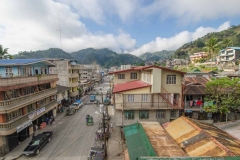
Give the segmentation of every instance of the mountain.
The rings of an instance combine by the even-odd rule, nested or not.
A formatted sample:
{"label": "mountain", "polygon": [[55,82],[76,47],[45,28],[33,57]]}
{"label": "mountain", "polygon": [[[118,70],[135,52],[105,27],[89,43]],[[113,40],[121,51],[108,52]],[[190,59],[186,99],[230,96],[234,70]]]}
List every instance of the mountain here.
{"label": "mountain", "polygon": [[[220,42],[225,39],[229,39],[232,41],[232,45],[230,46],[240,46],[240,25],[236,26],[232,26],[227,29],[220,32],[215,32],[209,33],[206,35],[196,40],[185,44],[175,51],[174,57],[183,58],[187,57],[188,55],[193,53],[198,52],[204,51],[203,48],[205,46],[205,42],[209,40],[212,36],[213,37],[217,38],[218,42]],[[222,49],[225,47],[221,46],[220,45],[220,49]]]}
{"label": "mountain", "polygon": [[94,64],[92,63],[98,64],[105,67],[118,66],[126,64],[136,64],[143,63],[145,62],[141,59],[133,55],[129,54],[118,54],[108,49],[96,49],[90,48],[71,53],[68,53],[60,49],[55,48],[51,48],[47,50],[31,51],[27,51],[19,52],[19,54],[14,55],[15,60],[16,59],[21,59],[42,58],[58,58],[71,59],[75,59],[81,64]]}
{"label": "mountain", "polygon": [[140,58],[145,61],[153,61],[164,60],[168,59],[173,55],[175,51],[170,51],[162,50],[164,51],[160,51],[152,53],[147,52],[139,56],[139,58]]}
{"label": "mountain", "polygon": [[31,51],[27,51],[19,52],[19,54],[14,55],[14,58],[17,59],[26,59],[43,58],[59,58],[70,59],[74,59],[70,54],[60,49],[56,48],[51,48],[47,50]]}
{"label": "mountain", "polygon": [[117,53],[105,48],[103,49],[98,49],[88,48],[75,52],[71,53],[71,57],[72,55],[79,63],[83,64],[87,64],[96,63],[106,67],[114,66],[118,66],[128,64],[141,63],[145,62],[143,60],[133,55],[129,54],[117,54]]}

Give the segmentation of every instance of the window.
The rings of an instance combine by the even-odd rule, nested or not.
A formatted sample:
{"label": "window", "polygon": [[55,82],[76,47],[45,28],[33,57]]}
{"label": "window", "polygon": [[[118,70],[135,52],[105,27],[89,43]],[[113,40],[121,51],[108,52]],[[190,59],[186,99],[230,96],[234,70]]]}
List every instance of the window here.
{"label": "window", "polygon": [[147,82],[150,83],[150,74],[147,74]]}
{"label": "window", "polygon": [[143,94],[142,97],[142,102],[147,102],[148,100],[148,95],[147,94]]}
{"label": "window", "polygon": [[134,102],[134,95],[128,95],[128,102]]}
{"label": "window", "polygon": [[125,74],[118,74],[118,79],[125,79]]}
{"label": "window", "polygon": [[20,109],[18,110],[7,114],[7,121],[13,120],[13,119],[17,118],[17,117],[22,115],[22,110]]}
{"label": "window", "polygon": [[167,75],[167,84],[176,84],[176,75]]}
{"label": "window", "polygon": [[156,112],[156,119],[165,118],[166,116],[166,111],[164,110],[159,110],[157,111]]}
{"label": "window", "polygon": [[177,114],[176,110],[171,110],[170,115],[170,117],[176,117],[176,112]]}
{"label": "window", "polygon": [[137,79],[137,73],[131,73],[131,79]]}
{"label": "window", "polygon": [[139,119],[149,119],[149,111],[139,111]]}
{"label": "window", "polygon": [[134,111],[130,110],[132,111],[128,110],[130,111],[124,111],[125,119],[130,120],[130,119],[134,119]]}
{"label": "window", "polygon": [[32,104],[28,105],[27,108],[28,112],[30,112],[34,110],[34,108]]}
{"label": "window", "polygon": [[6,75],[7,76],[12,76],[13,75],[12,71],[12,67],[5,67]]}

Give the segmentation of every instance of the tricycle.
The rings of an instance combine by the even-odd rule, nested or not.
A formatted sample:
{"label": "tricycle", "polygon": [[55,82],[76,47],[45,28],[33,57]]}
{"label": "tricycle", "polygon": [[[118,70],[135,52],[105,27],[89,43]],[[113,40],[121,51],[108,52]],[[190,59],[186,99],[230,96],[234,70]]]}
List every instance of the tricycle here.
{"label": "tricycle", "polygon": [[89,125],[93,125],[94,124],[93,119],[93,117],[89,115],[87,115],[86,118],[86,124]]}

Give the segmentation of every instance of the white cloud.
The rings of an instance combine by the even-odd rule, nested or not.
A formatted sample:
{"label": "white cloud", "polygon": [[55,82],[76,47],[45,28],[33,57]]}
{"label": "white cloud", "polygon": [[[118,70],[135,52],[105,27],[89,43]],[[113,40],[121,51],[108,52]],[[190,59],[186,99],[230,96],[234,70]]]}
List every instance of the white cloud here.
{"label": "white cloud", "polygon": [[148,42],[150,43],[145,44],[137,49],[134,50],[130,53],[138,56],[146,52],[154,52],[164,50],[174,50],[178,48],[182,45],[186,43],[201,37],[211,32],[218,32],[228,28],[229,26],[230,28],[230,22],[225,22],[217,28],[213,28],[209,27],[205,28],[204,27],[200,27],[195,30],[195,32],[191,32],[185,31],[179,33],[172,37],[168,38],[164,38],[158,37],[154,41]]}
{"label": "white cloud", "polygon": [[92,34],[84,24],[79,20],[80,18],[77,13],[72,11],[70,7],[64,4],[57,2],[46,0],[24,0],[20,1],[8,0],[2,0],[0,3],[0,41],[4,48],[9,48],[9,53],[14,54],[18,53],[19,51],[32,50],[39,50],[51,48],[53,47],[60,48],[59,29],[59,24],[61,27],[63,50],[70,52],[75,51],[89,47],[97,48],[101,48],[106,47],[115,50],[119,50],[119,47],[128,48],[133,48],[136,42],[129,34],[119,30],[119,35],[115,35],[106,33],[96,34]]}

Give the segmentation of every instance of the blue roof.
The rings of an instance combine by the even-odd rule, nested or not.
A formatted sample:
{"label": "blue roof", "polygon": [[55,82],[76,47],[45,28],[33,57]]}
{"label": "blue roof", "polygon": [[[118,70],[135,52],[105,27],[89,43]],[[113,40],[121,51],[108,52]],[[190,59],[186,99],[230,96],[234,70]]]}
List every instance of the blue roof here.
{"label": "blue roof", "polygon": [[39,62],[43,62],[44,61],[48,63],[48,65],[55,65],[53,64],[42,58],[43,59],[0,59],[0,66],[3,66],[16,65],[14,66],[19,65],[25,65]]}
{"label": "blue roof", "polygon": [[77,100],[73,103],[81,103],[83,101],[79,100]]}
{"label": "blue roof", "polygon": [[227,48],[220,50],[220,52],[225,51],[227,49],[231,49],[240,50],[240,47],[227,47]]}

